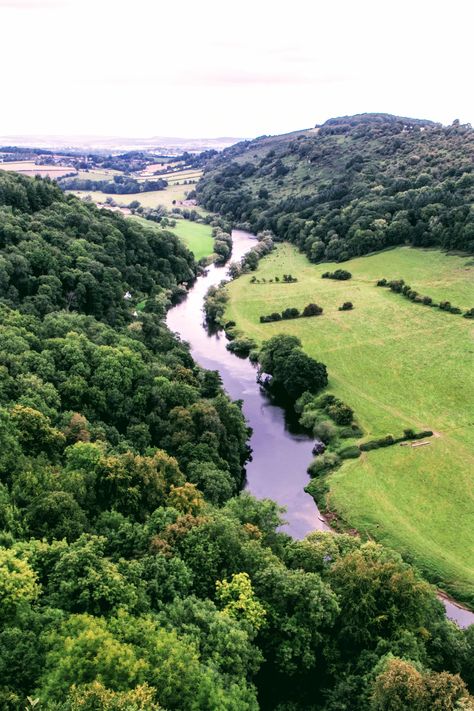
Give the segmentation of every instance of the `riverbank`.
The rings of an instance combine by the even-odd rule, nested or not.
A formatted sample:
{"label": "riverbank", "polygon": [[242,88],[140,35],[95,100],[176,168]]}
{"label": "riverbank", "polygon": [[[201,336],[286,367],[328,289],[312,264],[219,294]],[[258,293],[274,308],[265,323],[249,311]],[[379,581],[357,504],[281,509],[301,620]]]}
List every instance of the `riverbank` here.
{"label": "riverbank", "polygon": [[[236,322],[238,331],[260,343],[279,332],[299,336],[307,353],[328,366],[329,390],[353,409],[367,439],[402,434],[405,428],[434,430],[442,436],[431,438],[429,446],[415,448],[395,446],[377,450],[345,463],[328,477],[327,509],[336,511],[349,526],[401,552],[407,560],[416,564],[430,580],[465,602],[474,601],[474,573],[472,562],[474,547],[474,496],[471,473],[474,467],[474,440],[468,403],[474,401],[474,370],[472,366],[472,325],[469,320],[420,305],[374,286],[378,277],[404,277],[423,293],[431,293],[439,299],[445,293],[449,299],[464,306],[474,300],[473,269],[462,256],[448,256],[438,251],[400,248],[347,262],[344,266],[354,276],[346,282],[320,278],[328,265],[313,265],[291,245],[283,244],[260,262],[257,271],[233,281],[226,290],[230,296],[224,318]],[[292,307],[301,309],[311,301],[325,309],[320,317],[260,324],[260,316]],[[284,272],[298,279],[293,283],[280,283]],[[345,300],[354,303],[351,311],[337,310]]]}
{"label": "riverbank", "polygon": [[[168,327],[190,343],[192,356],[203,367],[220,372],[224,385],[231,398],[243,400],[243,411],[253,431],[250,443],[253,450],[253,456],[247,467],[247,489],[258,498],[271,498],[287,508],[285,531],[294,537],[301,538],[314,530],[332,530],[318,510],[311,497],[303,490],[310,481],[306,471],[312,456],[313,439],[306,434],[294,430],[288,417],[280,407],[276,406],[256,382],[256,369],[248,360],[237,357],[226,349],[227,341],[223,332],[210,334],[204,326],[202,309],[204,297],[209,287],[217,285],[226,277],[227,266],[211,265],[204,276],[198,278],[185,300],[169,311],[167,319]],[[234,230],[232,260],[239,260],[255,243],[255,238],[247,233]],[[463,610],[448,602],[448,615],[462,624]],[[474,623],[474,615],[466,610],[467,615],[471,615]],[[245,276],[236,281],[246,280]]]}

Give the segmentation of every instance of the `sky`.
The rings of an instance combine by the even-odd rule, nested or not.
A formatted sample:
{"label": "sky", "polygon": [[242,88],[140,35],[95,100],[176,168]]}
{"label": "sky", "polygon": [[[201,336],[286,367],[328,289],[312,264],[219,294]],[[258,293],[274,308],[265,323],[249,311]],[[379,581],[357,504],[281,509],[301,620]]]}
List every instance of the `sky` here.
{"label": "sky", "polygon": [[310,0],[239,0],[232,2],[211,0],[0,0],[0,135],[87,135],[140,137],[161,136],[188,137],[245,137],[281,133],[320,124],[330,117],[365,112],[384,112],[451,123],[455,119],[474,124],[472,29],[474,25],[474,3],[470,0],[439,3],[434,0]]}

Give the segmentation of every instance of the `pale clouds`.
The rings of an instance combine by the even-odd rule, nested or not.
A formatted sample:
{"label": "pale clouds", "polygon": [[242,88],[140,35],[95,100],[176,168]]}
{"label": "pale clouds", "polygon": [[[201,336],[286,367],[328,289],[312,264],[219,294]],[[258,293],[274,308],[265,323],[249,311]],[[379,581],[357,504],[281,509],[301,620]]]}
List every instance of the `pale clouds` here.
{"label": "pale clouds", "polygon": [[472,91],[473,60],[471,54],[472,3],[455,0],[440,13],[429,0],[402,0],[390,4],[372,0],[329,2],[295,0],[280,7],[276,2],[241,0],[233,5],[211,0],[166,3],[153,0],[0,0],[2,103],[0,133],[80,133],[136,135],[252,135],[287,131],[324,121],[329,116],[366,111],[384,111],[451,122],[454,118],[474,122],[474,101]]}

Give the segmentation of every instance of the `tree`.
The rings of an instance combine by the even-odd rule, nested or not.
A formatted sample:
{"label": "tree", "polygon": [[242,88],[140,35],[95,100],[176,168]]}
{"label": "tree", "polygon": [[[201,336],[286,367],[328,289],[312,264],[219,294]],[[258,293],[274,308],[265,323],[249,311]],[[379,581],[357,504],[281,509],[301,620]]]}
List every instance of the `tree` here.
{"label": "tree", "polygon": [[250,578],[247,573],[239,573],[233,575],[230,581],[225,580],[216,582],[216,595],[217,599],[221,605],[224,613],[238,620],[241,620],[249,625],[251,629],[258,631],[265,622],[266,611],[262,604],[255,598]]}
{"label": "tree", "polygon": [[38,584],[36,574],[27,561],[18,556],[15,550],[0,547],[0,616],[4,622],[14,617],[23,608],[27,607],[37,599],[41,590]]}

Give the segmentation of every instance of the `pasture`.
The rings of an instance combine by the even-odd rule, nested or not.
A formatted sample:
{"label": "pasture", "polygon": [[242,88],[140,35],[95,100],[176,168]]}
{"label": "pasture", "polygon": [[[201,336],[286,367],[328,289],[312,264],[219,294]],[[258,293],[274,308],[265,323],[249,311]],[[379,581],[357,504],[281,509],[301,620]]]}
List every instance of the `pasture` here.
{"label": "pasture", "polygon": [[[403,553],[441,587],[474,605],[474,480],[474,321],[421,305],[374,285],[377,278],[402,278],[421,293],[440,300],[447,299],[464,310],[474,306],[474,260],[466,256],[446,255],[438,251],[403,247],[345,262],[342,266],[354,275],[350,281],[321,280],[321,274],[335,265],[313,265],[293,247],[285,243],[261,261],[255,275],[263,283],[250,284],[251,275],[242,276],[227,286],[230,298],[225,318],[236,321],[238,329],[260,342],[282,331],[300,337],[305,351],[328,366],[330,390],[353,408],[367,438],[402,433],[403,428],[430,429],[437,433],[428,446],[415,448],[397,446],[363,454],[360,459],[349,461],[329,477],[328,509],[336,510],[347,523]],[[259,324],[259,317],[291,306],[301,309],[311,301],[325,308],[322,316],[275,323]],[[297,277],[297,284],[268,283],[285,272]],[[337,311],[343,301],[353,301],[354,311]]]}

